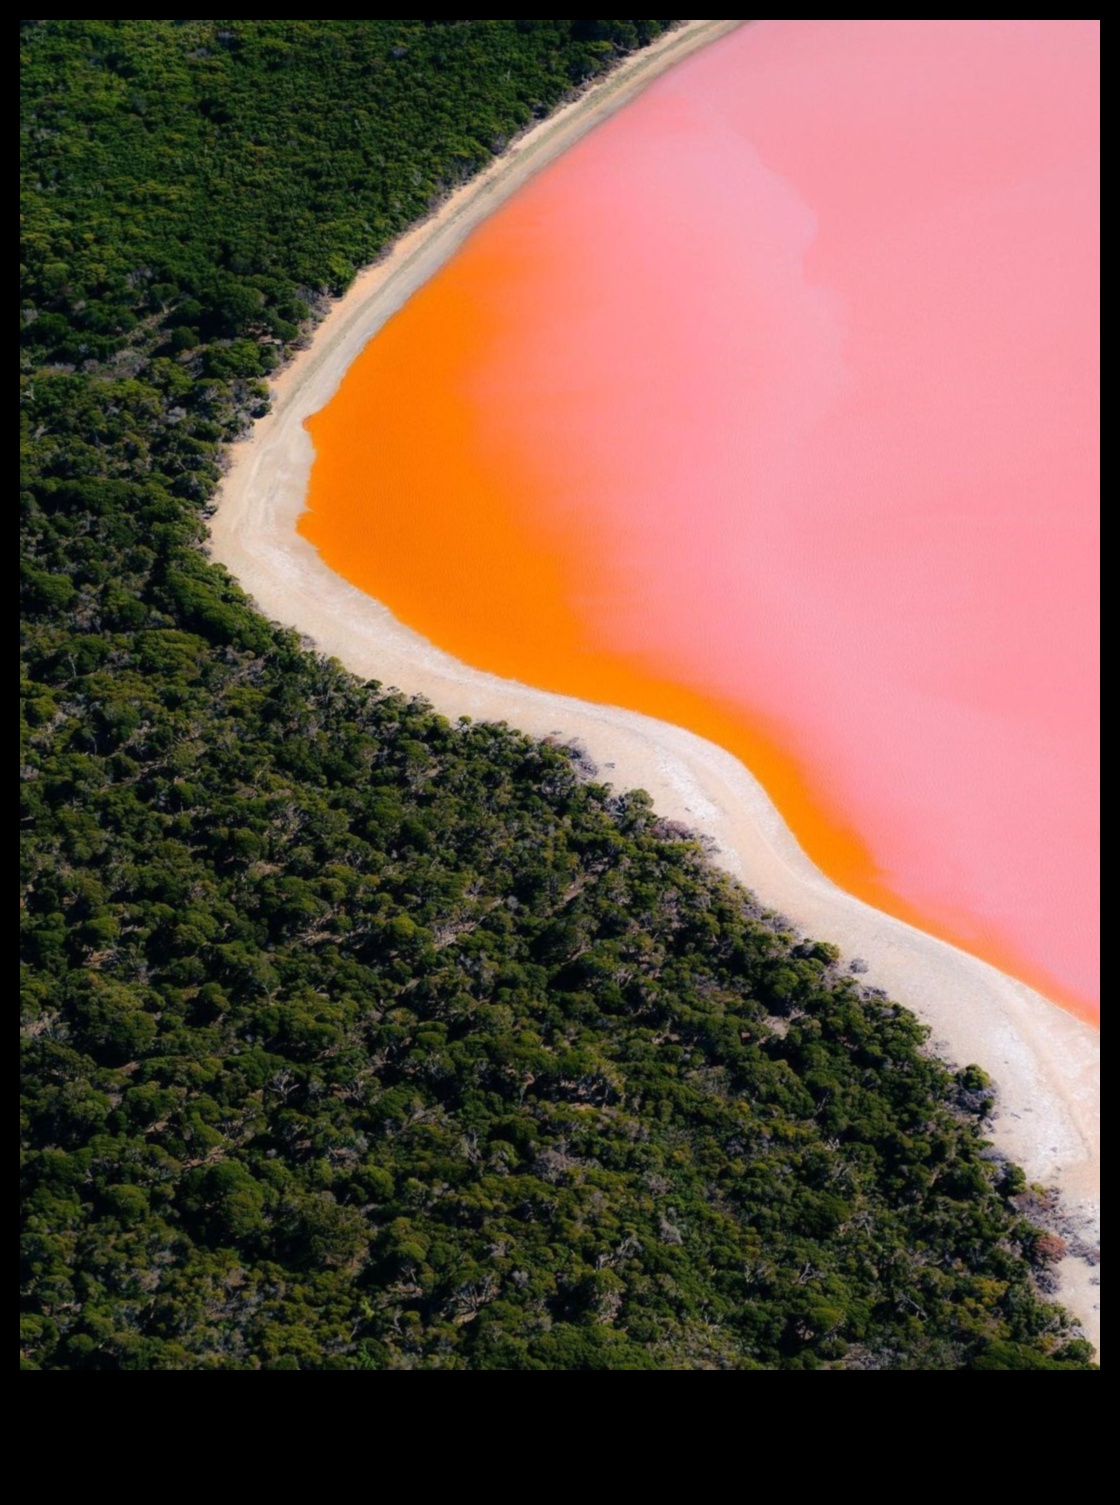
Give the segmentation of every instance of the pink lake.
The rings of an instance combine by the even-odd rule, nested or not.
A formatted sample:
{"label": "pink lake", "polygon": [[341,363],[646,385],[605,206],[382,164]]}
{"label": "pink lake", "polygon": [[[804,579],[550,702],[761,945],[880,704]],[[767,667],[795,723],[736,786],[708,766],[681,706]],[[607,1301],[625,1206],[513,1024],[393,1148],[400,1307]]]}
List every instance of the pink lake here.
{"label": "pink lake", "polygon": [[[1098,999],[1097,192],[1098,22],[933,20],[753,22],[672,71],[509,202],[367,350],[352,377],[367,403],[371,474],[415,514],[421,538],[441,528],[450,488],[489,497],[551,561],[557,599],[537,603],[577,622],[582,654],[622,661],[767,730],[809,796],[778,801],[806,848],[841,882],[1015,971],[1063,1002],[1094,1009]],[[517,567],[504,542],[474,550],[466,585],[395,585],[401,562],[364,569],[353,542],[331,549],[329,425],[313,424],[319,451],[308,531],[330,561],[443,645],[500,672],[512,672],[485,632],[533,640],[534,630],[513,620],[471,628],[488,581]],[[813,810],[858,837],[863,873],[846,870]],[[552,671],[542,648],[536,682],[580,693],[581,684]],[[392,353],[420,340],[432,356],[407,367]],[[438,434],[455,432],[454,458],[442,460]]]}

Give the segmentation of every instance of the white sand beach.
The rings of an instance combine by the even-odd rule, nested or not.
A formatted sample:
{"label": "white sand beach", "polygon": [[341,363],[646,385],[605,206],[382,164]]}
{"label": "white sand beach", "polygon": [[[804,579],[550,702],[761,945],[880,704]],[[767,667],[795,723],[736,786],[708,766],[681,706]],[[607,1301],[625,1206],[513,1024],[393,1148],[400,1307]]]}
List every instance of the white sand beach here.
{"label": "white sand beach", "polygon": [[[294,628],[358,675],[426,697],[446,716],[506,721],[531,734],[579,742],[613,786],[648,790],[660,811],[713,841],[715,860],[798,927],[868,964],[862,982],[883,989],[927,1021],[937,1050],[956,1064],[977,1061],[996,1081],[1000,1101],[991,1136],[997,1149],[1023,1166],[1030,1181],[1059,1189],[1066,1226],[1088,1247],[1099,1242],[1099,1031],[982,961],[882,913],[837,888],[810,862],[757,781],[732,755],[685,730],[626,710],[585,703],[493,677],[456,661],[396,621],[389,610],[333,574],[295,530],[305,499],[314,451],[303,421],[329,401],[350,362],[391,315],[453,254],[470,231],[532,175],[683,57],[742,22],[692,20],[671,31],[520,138],[491,166],[396,243],[389,255],[362,274],[321,323],[310,344],[273,382],[272,411],[234,448],[211,527],[212,555],[228,568],[267,616]],[[1072,1253],[1058,1268],[1061,1299],[1099,1347],[1099,1267]]]}

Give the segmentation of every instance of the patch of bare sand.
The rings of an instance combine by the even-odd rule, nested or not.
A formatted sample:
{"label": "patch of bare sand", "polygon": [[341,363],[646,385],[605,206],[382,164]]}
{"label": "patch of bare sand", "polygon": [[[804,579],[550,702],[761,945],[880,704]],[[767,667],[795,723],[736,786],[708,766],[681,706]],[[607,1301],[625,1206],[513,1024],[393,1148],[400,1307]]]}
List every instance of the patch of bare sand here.
{"label": "patch of bare sand", "polygon": [[[396,621],[390,612],[331,572],[295,529],[304,504],[314,452],[303,421],[330,400],[351,360],[392,314],[450,257],[473,228],[531,176],[673,64],[741,22],[691,21],[672,31],[519,139],[486,171],[447,200],[439,211],[399,240],[385,259],[365,271],[323,320],[310,344],[274,382],[272,410],[233,451],[212,524],[212,555],[233,573],[265,614],[300,631],[355,673],[427,698],[447,716],[508,721],[529,733],[580,742],[616,788],[646,788],[661,812],[711,839],[714,860],[806,933],[838,943],[848,957],[866,961],[865,984],[883,989],[926,1020],[938,1051],[957,1063],[978,1062],[995,1078],[1000,1104],[991,1135],[996,1149],[1023,1166],[1030,1181],[1059,1188],[1062,1216],[1076,1246],[1099,1244],[1099,1032],[977,958],[881,913],[834,886],[808,859],[759,784],[734,756],[685,730],[629,711],[586,703],[499,679],[457,662]],[[1058,1297],[1073,1311],[1099,1348],[1099,1268],[1071,1257],[1058,1266]]]}

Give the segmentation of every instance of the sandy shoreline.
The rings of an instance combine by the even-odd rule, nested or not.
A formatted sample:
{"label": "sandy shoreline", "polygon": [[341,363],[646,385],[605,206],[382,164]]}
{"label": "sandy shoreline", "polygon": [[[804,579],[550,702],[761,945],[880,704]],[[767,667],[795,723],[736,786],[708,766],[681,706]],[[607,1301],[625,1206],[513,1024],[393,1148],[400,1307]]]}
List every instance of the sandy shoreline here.
{"label": "sandy shoreline", "polygon": [[[1061,1189],[1066,1220],[1089,1245],[1099,1242],[1099,1032],[985,963],[874,909],[832,885],[808,860],[756,779],[729,753],[684,730],[635,713],[546,693],[470,669],[398,623],[389,611],[330,571],[297,532],[314,452],[303,421],[329,401],[349,364],[380,326],[450,257],[472,229],[532,175],[674,63],[741,22],[692,21],[668,34],[516,141],[498,161],[446,201],[437,213],[400,239],[385,259],[363,272],[318,328],[312,341],[273,384],[273,411],[234,449],[212,523],[212,554],[234,574],[265,614],[299,630],[357,674],[428,697],[442,714],[509,722],[536,736],[555,734],[583,743],[605,779],[620,788],[645,787],[662,812],[713,839],[718,863],[808,933],[832,941],[869,964],[864,982],[884,989],[927,1021],[940,1052],[958,1063],[977,1061],[997,1080],[1001,1104],[991,1137],[999,1150],[1022,1164],[1030,1180]],[[1079,1258],[1061,1264],[1059,1295],[1099,1346],[1099,1272]]]}

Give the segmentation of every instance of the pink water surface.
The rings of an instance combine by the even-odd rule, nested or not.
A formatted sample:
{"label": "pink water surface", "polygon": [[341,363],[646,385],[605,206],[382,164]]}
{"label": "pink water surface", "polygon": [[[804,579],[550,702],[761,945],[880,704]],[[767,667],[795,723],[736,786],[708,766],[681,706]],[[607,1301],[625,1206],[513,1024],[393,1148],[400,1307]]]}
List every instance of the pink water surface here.
{"label": "pink water surface", "polygon": [[484,426],[511,410],[517,449],[544,457],[538,497],[587,517],[615,569],[580,605],[596,635],[647,654],[689,683],[770,713],[829,783],[891,884],[927,911],[968,912],[1082,998],[1098,997],[1096,626],[1097,26],[1090,21],[770,21],[749,26],[673,72],[526,194],[504,230],[516,250],[495,307],[496,338],[473,386]]}
{"label": "pink water surface", "polygon": [[[1097,22],[930,20],[754,22],[671,72],[516,197],[461,254],[464,296],[475,300],[455,398],[469,409],[478,455],[539,532],[569,558],[576,538],[586,566],[569,570],[570,599],[590,641],[767,723],[823,807],[838,811],[864,842],[881,883],[913,913],[986,955],[1019,959],[1021,972],[1067,1001],[1097,1001],[1096,457],[1097,453]],[[470,282],[471,256],[488,271]]]}

